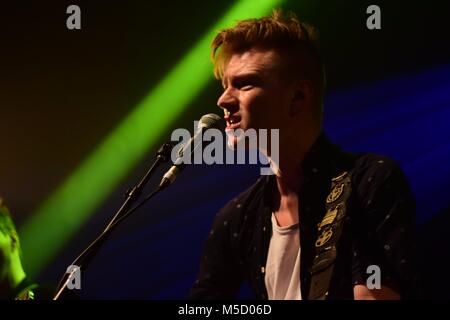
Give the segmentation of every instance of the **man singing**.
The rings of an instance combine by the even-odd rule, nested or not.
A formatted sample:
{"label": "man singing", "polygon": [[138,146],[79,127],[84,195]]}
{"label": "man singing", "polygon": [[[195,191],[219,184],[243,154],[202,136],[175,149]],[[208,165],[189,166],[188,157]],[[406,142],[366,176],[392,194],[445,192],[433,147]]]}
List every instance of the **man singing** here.
{"label": "man singing", "polygon": [[[261,177],[253,186],[228,203],[217,215],[205,245],[198,277],[190,292],[190,299],[226,299],[235,297],[243,281],[248,281],[258,299],[398,299],[408,297],[412,278],[412,232],[415,221],[415,204],[408,184],[399,166],[391,159],[373,154],[352,154],[343,151],[329,141],[322,128],[323,99],[325,79],[322,62],[316,46],[316,31],[311,27],[301,22],[293,15],[286,17],[277,9],[271,16],[240,21],[234,27],[220,31],[211,44],[216,77],[221,80],[224,90],[218,101],[218,106],[223,109],[228,130],[279,129],[279,163],[272,162],[274,175]],[[236,146],[241,137],[229,134],[229,144]],[[271,159],[271,149],[261,150]]]}

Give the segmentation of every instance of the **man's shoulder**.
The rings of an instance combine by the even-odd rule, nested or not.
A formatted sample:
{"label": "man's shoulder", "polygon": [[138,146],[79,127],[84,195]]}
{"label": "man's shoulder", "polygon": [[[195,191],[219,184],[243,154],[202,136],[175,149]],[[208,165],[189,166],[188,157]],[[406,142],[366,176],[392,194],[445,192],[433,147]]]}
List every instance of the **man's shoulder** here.
{"label": "man's shoulder", "polygon": [[405,179],[401,165],[395,160],[387,156],[373,153],[366,153],[364,154],[360,154],[357,159],[354,168],[354,181],[358,184],[364,184],[374,182],[374,183],[384,181],[393,177]]}
{"label": "man's shoulder", "polygon": [[399,162],[389,157],[377,154],[368,153],[360,156],[355,163],[354,172],[352,180],[353,185],[356,190],[356,194],[362,209],[367,212],[376,213],[377,216],[383,217],[389,214],[393,208],[400,207],[407,207],[407,211],[413,212],[415,205],[414,196],[409,182]]}
{"label": "man's shoulder", "polygon": [[356,163],[360,170],[361,169],[367,169],[375,167],[381,169],[395,168],[399,167],[399,165],[397,161],[390,157],[384,155],[372,153],[364,153],[359,155]]}

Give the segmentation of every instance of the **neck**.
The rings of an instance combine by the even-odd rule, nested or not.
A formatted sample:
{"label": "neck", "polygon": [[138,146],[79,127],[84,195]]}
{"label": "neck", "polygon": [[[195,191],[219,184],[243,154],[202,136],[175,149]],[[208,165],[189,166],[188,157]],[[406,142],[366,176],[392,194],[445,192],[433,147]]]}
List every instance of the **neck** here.
{"label": "neck", "polygon": [[298,139],[298,132],[284,137],[280,136],[279,159],[279,165],[274,160],[272,163],[272,167],[276,175],[277,184],[280,197],[281,196],[287,196],[293,193],[297,194],[301,190],[303,183],[303,173],[301,169],[301,165],[304,158],[316,140],[320,133],[320,130],[311,131],[307,132],[306,130],[300,134],[302,134],[302,139]]}

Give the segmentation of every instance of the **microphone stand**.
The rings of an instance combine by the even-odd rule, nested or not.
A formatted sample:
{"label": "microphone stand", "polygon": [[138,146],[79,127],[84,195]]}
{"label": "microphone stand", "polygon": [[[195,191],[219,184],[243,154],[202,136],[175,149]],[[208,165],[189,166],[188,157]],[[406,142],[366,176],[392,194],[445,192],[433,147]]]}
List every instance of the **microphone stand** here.
{"label": "microphone stand", "polygon": [[126,199],[101,234],[75,259],[72,264],[75,268],[72,269],[70,273],[65,273],[62,278],[57,288],[57,292],[53,298],[53,300],[58,300],[66,289],[68,284],[72,279],[76,272],[80,271],[82,266],[85,270],[92,259],[99,250],[115,226],[133,212],[139,208],[157,193],[169,185],[168,183],[162,183],[142,201],[133,208],[129,209],[132,204],[141,194],[146,184],[149,180],[155,170],[160,164],[169,160],[171,151],[174,146],[170,143],[164,143],[157,152],[157,157],[153,164],[147,171],[139,183],[129,191],[126,192]]}

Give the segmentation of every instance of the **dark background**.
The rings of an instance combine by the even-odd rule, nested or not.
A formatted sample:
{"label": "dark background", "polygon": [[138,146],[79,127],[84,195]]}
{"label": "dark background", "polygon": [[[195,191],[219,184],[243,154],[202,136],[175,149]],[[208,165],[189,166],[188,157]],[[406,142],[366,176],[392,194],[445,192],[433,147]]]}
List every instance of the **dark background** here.
{"label": "dark background", "polygon": [[[108,1],[19,1],[13,5],[2,5],[0,20],[0,194],[6,201],[19,227],[29,216],[77,167],[140,101],[231,5],[232,1],[202,1],[136,1],[112,3]],[[423,295],[427,297],[449,298],[446,270],[449,263],[447,229],[449,225],[450,157],[450,28],[445,1],[292,1],[284,1],[283,8],[293,10],[302,19],[316,26],[320,32],[321,49],[327,69],[328,91],[325,107],[325,127],[331,139],[352,151],[370,151],[388,155],[401,163],[410,181],[418,203],[418,232],[420,270],[425,276]],[[174,186],[125,222],[100,252],[84,276],[80,298],[145,299],[183,298],[195,277],[202,244],[216,211],[231,198],[252,184],[258,174],[258,168],[239,166],[194,166],[187,169]],[[145,161],[135,168],[72,240],[37,277],[38,281],[52,285],[58,280],[72,260],[96,235],[120,204],[124,190],[138,181],[153,158],[155,150],[149,150]],[[192,121],[209,112],[221,113],[215,105],[221,87],[212,81],[186,110],[173,127],[192,128]],[[66,30],[66,7],[71,4],[80,5],[82,12],[82,28],[79,32]],[[366,29],[366,7],[371,4],[380,5],[382,13],[382,29],[373,31]]]}

